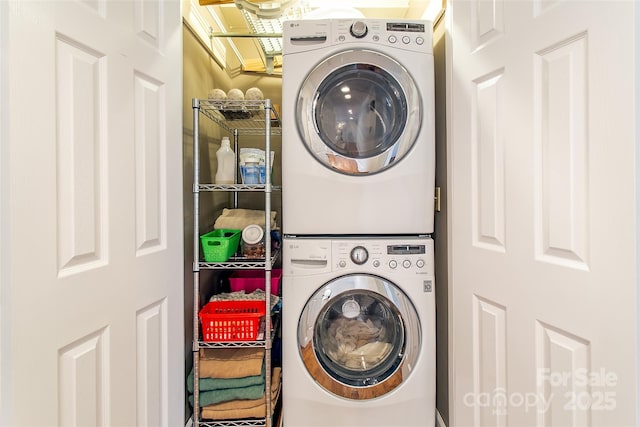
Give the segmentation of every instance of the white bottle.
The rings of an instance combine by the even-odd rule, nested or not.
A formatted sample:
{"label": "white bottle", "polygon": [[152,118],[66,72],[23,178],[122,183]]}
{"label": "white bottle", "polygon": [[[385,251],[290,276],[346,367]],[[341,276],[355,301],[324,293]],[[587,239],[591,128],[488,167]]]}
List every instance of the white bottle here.
{"label": "white bottle", "polygon": [[221,146],[216,153],[217,161],[217,171],[215,177],[215,184],[234,184],[235,178],[235,155],[230,146],[230,141],[228,137],[222,137]]}

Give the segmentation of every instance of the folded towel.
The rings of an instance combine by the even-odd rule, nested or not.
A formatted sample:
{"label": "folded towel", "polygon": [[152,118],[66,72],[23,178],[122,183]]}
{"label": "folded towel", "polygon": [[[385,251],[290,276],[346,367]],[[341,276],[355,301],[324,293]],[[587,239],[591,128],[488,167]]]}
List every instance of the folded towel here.
{"label": "folded towel", "polygon": [[262,373],[263,363],[265,348],[225,348],[223,349],[201,349],[200,353],[199,376],[203,378],[240,378],[259,375]]}
{"label": "folded towel", "polygon": [[[265,212],[261,210],[241,209],[229,209],[225,208],[220,216],[216,220],[214,224],[214,229],[243,229],[247,226],[253,224],[259,225],[264,228],[265,226]],[[276,216],[276,212],[271,210],[271,229],[275,229],[277,225],[275,220]]]}
{"label": "folded towel", "polygon": [[[238,409],[249,408],[257,406],[258,404],[265,403],[265,399],[264,394],[260,399],[250,400],[237,400],[206,406],[206,409],[218,410],[222,410],[236,408]],[[271,380],[271,389],[272,397],[279,391],[281,384],[281,367],[274,367]]]}
{"label": "folded towel", "polygon": [[238,348],[204,348],[200,350],[200,358],[206,360],[215,360],[224,362],[229,361],[229,362],[238,361],[253,361],[257,360],[262,361],[265,353],[265,349],[260,347],[242,347]]}
{"label": "folded towel", "polygon": [[[235,400],[217,404],[209,405],[202,407],[201,418],[206,419],[221,420],[251,418],[261,418],[266,416],[266,405],[264,394],[261,398],[252,400]],[[272,403],[271,408],[272,415],[281,389],[281,371],[279,367],[275,367],[272,375],[271,394]]]}
{"label": "folded towel", "polygon": [[[264,367],[263,363],[262,373],[258,375],[236,378],[219,378],[199,377],[199,391],[207,391],[246,387],[256,385],[264,385],[265,382]],[[187,378],[187,388],[190,393],[193,393],[194,389],[194,371],[192,369]]]}
{"label": "folded towel", "polygon": [[[240,399],[241,400],[249,400],[258,399],[264,395],[264,384],[262,385],[257,385],[245,387],[229,389],[205,391],[199,393],[199,407],[207,406],[218,403]],[[194,403],[193,395],[189,395],[189,400],[192,406]]]}

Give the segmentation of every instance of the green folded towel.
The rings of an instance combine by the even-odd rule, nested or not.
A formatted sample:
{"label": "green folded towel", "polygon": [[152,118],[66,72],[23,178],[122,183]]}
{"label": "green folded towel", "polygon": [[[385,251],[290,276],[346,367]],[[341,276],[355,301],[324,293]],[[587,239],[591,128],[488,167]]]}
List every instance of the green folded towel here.
{"label": "green folded towel", "polygon": [[[264,363],[262,366],[262,374],[260,375],[250,376],[238,378],[199,378],[199,389],[201,392],[206,391],[240,388],[257,385],[264,386],[265,380]],[[194,392],[194,373],[192,369],[187,379],[187,388],[190,394]]]}
{"label": "green folded towel", "polygon": [[[202,407],[224,402],[235,400],[253,400],[262,398],[264,394],[264,385],[254,385],[254,386],[217,390],[199,392],[199,406]],[[193,395],[189,395],[189,401],[193,407]]]}

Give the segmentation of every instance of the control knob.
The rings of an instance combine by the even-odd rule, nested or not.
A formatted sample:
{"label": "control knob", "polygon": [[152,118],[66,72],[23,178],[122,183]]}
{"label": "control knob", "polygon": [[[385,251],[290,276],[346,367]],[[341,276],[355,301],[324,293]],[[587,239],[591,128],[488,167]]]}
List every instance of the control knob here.
{"label": "control knob", "polygon": [[362,38],[367,35],[368,29],[365,23],[361,21],[356,21],[351,25],[350,30],[350,32],[354,37],[358,38]]}
{"label": "control knob", "polygon": [[362,246],[357,246],[352,249],[351,254],[351,259],[354,263],[358,265],[362,265],[367,262],[369,256],[368,252],[366,248]]}

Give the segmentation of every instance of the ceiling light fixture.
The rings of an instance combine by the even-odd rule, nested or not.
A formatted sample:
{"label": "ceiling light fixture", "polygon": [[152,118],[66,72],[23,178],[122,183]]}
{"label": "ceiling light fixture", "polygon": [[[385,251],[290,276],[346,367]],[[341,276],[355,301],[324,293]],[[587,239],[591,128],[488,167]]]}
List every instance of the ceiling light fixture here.
{"label": "ceiling light fixture", "polygon": [[294,5],[298,0],[267,1],[255,0],[251,1],[249,0],[233,0],[238,9],[245,10],[255,15],[259,18],[266,19],[274,19],[278,18],[284,14],[285,10]]}

